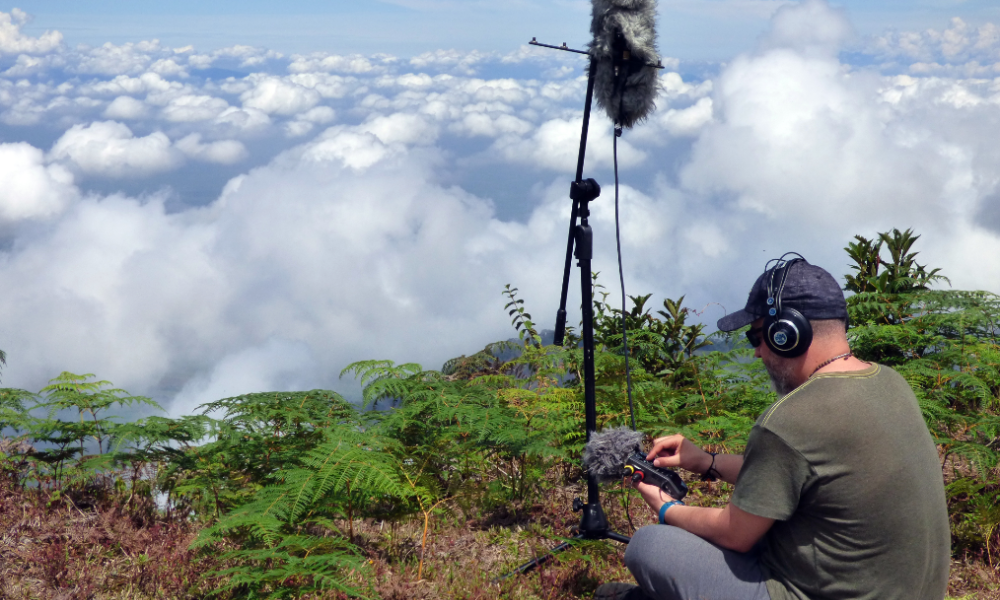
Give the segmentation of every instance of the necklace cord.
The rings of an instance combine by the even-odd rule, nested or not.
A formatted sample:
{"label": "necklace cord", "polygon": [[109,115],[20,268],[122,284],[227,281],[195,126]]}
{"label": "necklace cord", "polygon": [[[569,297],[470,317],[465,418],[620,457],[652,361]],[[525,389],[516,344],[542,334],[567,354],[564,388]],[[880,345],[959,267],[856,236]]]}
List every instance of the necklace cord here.
{"label": "necklace cord", "polygon": [[811,377],[817,373],[820,369],[834,362],[839,359],[847,359],[853,356],[853,351],[848,351],[847,353],[841,354],[827,360],[822,363],[815,368],[809,377]]}

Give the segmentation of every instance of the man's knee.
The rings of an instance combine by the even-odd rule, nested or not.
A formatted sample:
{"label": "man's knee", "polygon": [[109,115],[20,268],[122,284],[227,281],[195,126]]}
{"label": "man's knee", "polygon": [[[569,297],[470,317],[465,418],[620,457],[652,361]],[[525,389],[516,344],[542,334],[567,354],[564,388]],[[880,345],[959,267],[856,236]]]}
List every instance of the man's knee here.
{"label": "man's knee", "polygon": [[769,598],[757,558],[753,553],[744,554],[720,548],[695,535],[676,527],[661,525],[642,527],[633,535],[625,553],[625,564],[647,596],[658,599],[736,597],[765,600]]}
{"label": "man's knee", "polygon": [[684,530],[669,525],[650,525],[639,529],[634,533],[626,549],[624,560],[626,567],[635,575],[640,571],[654,566],[663,568],[665,554],[678,547],[686,533]]}

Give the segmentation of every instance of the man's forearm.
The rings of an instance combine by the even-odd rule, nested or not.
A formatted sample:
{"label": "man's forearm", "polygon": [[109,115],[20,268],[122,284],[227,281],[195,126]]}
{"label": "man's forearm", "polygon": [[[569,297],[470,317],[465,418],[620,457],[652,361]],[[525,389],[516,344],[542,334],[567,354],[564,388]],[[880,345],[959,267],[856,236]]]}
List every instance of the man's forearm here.
{"label": "man's forearm", "polygon": [[678,505],[669,508],[665,516],[666,524],[678,527],[696,535],[721,547],[745,553],[749,548],[740,543],[744,541],[734,535],[734,529],[730,521],[727,508],[716,508],[685,506]]}
{"label": "man's forearm", "polygon": [[719,479],[728,483],[735,485],[737,479],[743,463],[743,455],[739,454],[717,454],[715,457],[714,469],[713,474],[717,473]]}
{"label": "man's forearm", "polygon": [[707,473],[711,467],[712,474],[721,480],[731,484],[735,484],[743,463],[743,456],[738,454],[718,454],[713,458],[710,453],[706,452],[700,460],[701,464],[697,474],[702,475]]}
{"label": "man's forearm", "polygon": [[664,516],[665,524],[678,527],[705,539],[721,547],[740,552],[748,552],[763,536],[775,521],[745,512],[731,504],[721,508],[712,508],[675,505],[668,508]]}

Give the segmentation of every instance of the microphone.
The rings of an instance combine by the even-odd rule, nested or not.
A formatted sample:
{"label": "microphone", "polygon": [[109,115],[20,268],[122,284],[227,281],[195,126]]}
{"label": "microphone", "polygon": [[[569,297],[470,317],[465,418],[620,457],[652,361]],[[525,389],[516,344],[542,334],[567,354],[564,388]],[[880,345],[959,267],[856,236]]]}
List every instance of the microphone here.
{"label": "microphone", "polygon": [[583,455],[583,465],[587,472],[602,482],[618,480],[624,476],[623,467],[628,457],[635,452],[640,452],[644,434],[632,430],[626,426],[621,426],[592,434],[590,441],[586,444]]}
{"label": "microphone", "polygon": [[583,466],[589,474],[599,481],[614,481],[629,476],[633,482],[643,481],[661,488],[673,498],[679,500],[686,495],[688,488],[675,471],[654,466],[651,462],[646,461],[645,454],[641,450],[641,444],[645,434],[633,431],[624,425],[593,434],[585,447],[583,455]]}
{"label": "microphone", "polygon": [[589,47],[591,60],[596,62],[595,93],[598,103],[616,124],[628,128],[641,121],[655,108],[655,99],[658,89],[658,65],[660,60],[656,45],[655,24],[656,0],[593,0],[591,31],[594,37]]}

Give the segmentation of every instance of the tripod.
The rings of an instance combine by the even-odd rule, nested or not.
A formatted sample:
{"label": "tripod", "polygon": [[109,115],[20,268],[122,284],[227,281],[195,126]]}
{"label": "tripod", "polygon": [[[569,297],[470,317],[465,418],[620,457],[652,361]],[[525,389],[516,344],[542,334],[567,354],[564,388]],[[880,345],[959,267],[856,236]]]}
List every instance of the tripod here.
{"label": "tripod", "polygon": [[[554,345],[562,346],[565,335],[567,297],[573,256],[577,259],[581,277],[583,358],[584,364],[585,420],[587,442],[596,430],[596,401],[595,384],[593,310],[591,280],[593,248],[593,233],[589,223],[589,203],[600,195],[600,187],[594,179],[582,179],[595,81],[596,63],[592,58],[590,62],[582,129],[575,180],[571,183],[570,197],[573,201],[559,308],[557,314]],[[586,505],[577,497],[573,502],[573,511],[583,513],[575,539],[610,539],[624,543],[629,543],[630,537],[609,530],[608,520],[600,502],[599,484],[593,476],[588,476]],[[495,581],[503,580],[515,574],[525,573],[553,558],[555,554],[569,548],[571,544],[567,542],[557,546],[548,554],[528,562]],[[584,54],[588,53],[563,47],[541,44],[533,39],[530,44]]]}

